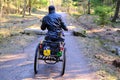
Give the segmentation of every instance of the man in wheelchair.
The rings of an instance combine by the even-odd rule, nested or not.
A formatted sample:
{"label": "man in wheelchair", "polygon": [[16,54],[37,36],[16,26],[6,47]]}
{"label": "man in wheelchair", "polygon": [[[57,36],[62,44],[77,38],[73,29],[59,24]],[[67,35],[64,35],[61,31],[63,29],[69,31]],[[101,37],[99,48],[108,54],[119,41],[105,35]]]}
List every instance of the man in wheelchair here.
{"label": "man in wheelchair", "polygon": [[[47,47],[45,47],[43,48],[47,50],[44,51],[51,50],[51,52],[52,53],[48,54],[49,53],[43,54],[47,56],[53,55],[60,52],[60,47],[62,43],[62,46],[65,46],[63,45],[64,43],[64,39],[61,37],[64,36],[62,30],[63,28],[65,31],[69,31],[68,30],[65,24],[62,20],[61,15],[60,15],[56,13],[55,12],[55,7],[53,6],[49,6],[48,11],[50,12],[44,17],[43,18],[41,28],[42,30],[46,30],[47,28],[48,31],[46,35],[45,40],[47,43],[44,42],[43,45]],[[56,44],[57,42],[60,43],[60,44]],[[59,54],[58,55],[59,57]]]}
{"label": "man in wheelchair", "polygon": [[62,20],[61,17],[62,16],[56,13],[55,12],[55,7],[53,6],[49,6],[48,11],[49,11],[48,15],[45,16],[42,21],[41,29],[43,30],[47,29],[48,30],[47,35],[45,38],[47,40],[56,41],[61,40],[59,41],[63,40],[63,41],[65,40],[61,38],[63,37],[61,37],[63,33],[62,30],[63,28],[65,31],[69,31],[68,30],[66,26]]}

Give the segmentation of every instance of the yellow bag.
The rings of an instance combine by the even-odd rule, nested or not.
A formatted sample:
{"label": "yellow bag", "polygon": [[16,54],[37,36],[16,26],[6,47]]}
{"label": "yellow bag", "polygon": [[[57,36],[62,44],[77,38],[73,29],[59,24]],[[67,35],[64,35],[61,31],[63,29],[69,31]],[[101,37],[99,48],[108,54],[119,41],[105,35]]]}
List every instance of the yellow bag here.
{"label": "yellow bag", "polygon": [[51,54],[51,50],[49,49],[43,51],[44,56],[50,56]]}

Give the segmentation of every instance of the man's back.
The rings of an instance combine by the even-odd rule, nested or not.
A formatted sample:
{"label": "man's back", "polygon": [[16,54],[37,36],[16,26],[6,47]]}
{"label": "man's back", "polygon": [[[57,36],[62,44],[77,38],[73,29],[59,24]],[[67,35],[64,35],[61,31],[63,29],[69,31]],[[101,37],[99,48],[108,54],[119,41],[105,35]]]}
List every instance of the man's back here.
{"label": "man's back", "polygon": [[42,29],[47,28],[49,32],[50,31],[56,31],[57,29],[61,29],[61,16],[55,13],[50,13],[52,14],[49,14],[43,18],[43,25],[41,27]]}
{"label": "man's back", "polygon": [[60,15],[56,13],[55,14],[55,10],[54,6],[50,6],[49,9],[49,14],[44,17],[42,22],[41,29],[44,30],[47,28],[49,33],[49,31],[57,32],[56,31],[56,30],[61,29],[63,29],[67,31],[68,29],[67,30],[66,26],[62,20]]}

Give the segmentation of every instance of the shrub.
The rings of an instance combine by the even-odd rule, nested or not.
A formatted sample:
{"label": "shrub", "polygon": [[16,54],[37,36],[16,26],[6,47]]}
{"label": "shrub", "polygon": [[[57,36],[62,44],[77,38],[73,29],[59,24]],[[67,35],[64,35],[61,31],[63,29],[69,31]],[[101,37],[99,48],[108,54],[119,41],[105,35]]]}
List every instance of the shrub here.
{"label": "shrub", "polygon": [[0,43],[2,41],[3,37],[2,33],[1,35],[0,33]]}
{"label": "shrub", "polygon": [[49,5],[49,2],[46,0],[36,0],[36,2],[32,5],[36,8],[41,8],[45,7]]}
{"label": "shrub", "polygon": [[97,6],[95,9],[95,14],[99,16],[99,17],[96,21],[98,24],[103,25],[108,24],[110,22],[109,17],[110,19],[110,15],[112,11],[113,10],[109,7],[105,6]]}
{"label": "shrub", "polygon": [[38,10],[36,8],[32,8],[32,12],[36,12]]}

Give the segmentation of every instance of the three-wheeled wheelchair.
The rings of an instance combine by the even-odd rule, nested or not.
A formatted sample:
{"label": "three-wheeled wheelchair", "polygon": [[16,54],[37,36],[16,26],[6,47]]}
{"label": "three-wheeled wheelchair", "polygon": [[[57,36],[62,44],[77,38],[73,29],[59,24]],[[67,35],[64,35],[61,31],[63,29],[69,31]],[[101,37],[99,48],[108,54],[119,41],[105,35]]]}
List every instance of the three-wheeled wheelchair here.
{"label": "three-wheeled wheelchair", "polygon": [[[64,75],[65,70],[66,58],[66,53],[65,55],[66,50],[64,40],[60,41],[59,40],[53,41],[49,39],[48,40],[44,40],[39,43],[36,48],[34,62],[34,72],[36,75],[39,69],[39,60],[43,60],[45,63],[50,64],[55,64],[59,62],[62,62],[61,76]],[[62,34],[61,30],[58,34],[60,36],[57,36],[61,38]]]}

